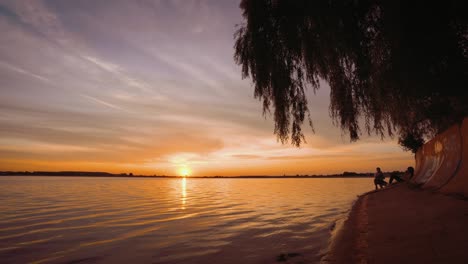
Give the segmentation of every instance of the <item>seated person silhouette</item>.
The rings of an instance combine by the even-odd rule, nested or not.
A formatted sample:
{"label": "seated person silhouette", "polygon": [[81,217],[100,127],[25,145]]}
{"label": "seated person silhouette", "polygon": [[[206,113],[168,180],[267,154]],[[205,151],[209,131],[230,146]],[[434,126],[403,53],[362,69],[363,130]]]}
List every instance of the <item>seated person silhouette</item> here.
{"label": "seated person silhouette", "polygon": [[409,166],[405,172],[404,177],[403,175],[404,180],[409,181],[411,180],[414,175],[415,168],[414,170],[414,168],[410,166],[410,168]]}
{"label": "seated person silhouette", "polygon": [[394,180],[395,181],[398,182],[402,182],[404,181],[402,176],[401,176],[399,172],[395,171],[390,174],[389,184],[392,184]]}
{"label": "seated person silhouette", "polygon": [[408,181],[413,177],[414,173],[414,168],[410,166],[407,169],[403,175],[401,175],[397,172],[392,172],[390,176],[389,184],[393,184],[392,183],[394,180],[398,182]]}
{"label": "seated person silhouette", "polygon": [[377,167],[376,169],[376,173],[374,175],[374,183],[376,191],[377,190],[379,186],[380,188],[381,189],[387,185],[387,182],[383,179],[385,179],[385,177],[380,168],[381,167]]}

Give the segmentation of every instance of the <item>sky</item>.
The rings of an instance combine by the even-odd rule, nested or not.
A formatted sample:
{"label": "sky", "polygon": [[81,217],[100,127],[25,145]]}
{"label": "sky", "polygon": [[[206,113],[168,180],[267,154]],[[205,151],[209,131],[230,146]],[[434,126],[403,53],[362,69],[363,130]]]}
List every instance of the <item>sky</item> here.
{"label": "sky", "polygon": [[274,123],[271,115],[262,116],[262,104],[254,97],[251,79],[241,79],[240,67],[233,60],[234,32],[243,19],[237,1],[225,0],[200,1],[184,0],[151,1],[147,0],[123,1],[21,0],[0,0],[0,170],[57,171],[65,170],[100,171],[154,175],[177,175],[186,174],[202,176],[328,174],[346,171],[373,172],[378,165],[385,171],[402,170],[415,164],[413,154],[402,150],[394,139],[363,135],[360,141],[351,143],[348,136],[335,126],[329,116],[329,86],[324,82],[318,92],[308,91],[309,105],[316,134],[305,124],[306,143],[299,148],[279,142],[273,133]]}

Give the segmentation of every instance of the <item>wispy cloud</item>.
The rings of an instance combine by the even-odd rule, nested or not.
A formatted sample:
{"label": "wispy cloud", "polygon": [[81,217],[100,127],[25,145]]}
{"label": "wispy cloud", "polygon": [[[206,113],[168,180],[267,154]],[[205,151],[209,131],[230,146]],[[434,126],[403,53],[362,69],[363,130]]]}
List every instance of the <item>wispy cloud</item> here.
{"label": "wispy cloud", "polygon": [[16,66],[9,64],[5,62],[0,61],[0,66],[1,66],[9,70],[32,77],[44,82],[50,83],[50,80],[47,78],[33,73],[21,68],[18,66]]}
{"label": "wispy cloud", "polygon": [[126,110],[118,106],[104,101],[94,97],[88,95],[80,94],[80,96],[81,96],[99,104],[114,109],[125,111]]}
{"label": "wispy cloud", "polygon": [[411,155],[401,152],[393,140],[383,144],[372,137],[356,144],[350,144],[331,123],[328,117],[328,103],[329,91],[326,87],[310,98],[312,113],[318,134],[313,136],[305,126],[308,143],[299,149],[278,143],[272,132],[273,126],[271,117],[261,117],[261,105],[253,97],[252,85],[249,80],[241,80],[239,67],[233,63],[232,52],[234,25],[240,21],[241,15],[236,1],[133,1],[115,0],[110,4],[105,1],[25,1],[5,0],[0,3],[0,81],[0,170],[17,169],[21,170],[70,169],[122,171],[169,174],[176,173],[178,166],[191,166],[194,173],[215,175],[305,173],[350,170],[366,170],[390,157],[392,169],[399,169],[412,160]]}

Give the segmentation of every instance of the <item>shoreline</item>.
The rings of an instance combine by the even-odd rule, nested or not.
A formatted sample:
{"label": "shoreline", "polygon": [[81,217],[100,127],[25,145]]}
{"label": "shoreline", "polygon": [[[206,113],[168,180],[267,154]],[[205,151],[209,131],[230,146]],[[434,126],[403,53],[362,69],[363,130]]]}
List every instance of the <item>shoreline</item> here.
{"label": "shoreline", "polygon": [[87,174],[79,175],[55,174],[50,175],[46,174],[19,174],[15,175],[5,174],[0,174],[0,178],[3,177],[72,177],[105,178],[141,178],[172,179],[179,179],[183,178],[190,179],[345,179],[368,178],[373,178],[372,175],[347,176],[339,175],[334,175],[326,176],[328,175],[318,176],[311,175],[309,176],[250,176],[153,176],[135,175],[131,176],[125,175],[85,175]]}
{"label": "shoreline", "polygon": [[321,259],[321,263],[468,263],[468,224],[468,201],[451,196],[425,190],[410,188],[405,184],[396,184],[385,189],[363,193],[353,205],[347,218],[332,237],[327,251]]}
{"label": "shoreline", "polygon": [[[345,213],[344,217],[336,219],[333,224],[335,226],[330,230],[331,234],[327,247],[323,251],[321,255],[320,263],[326,264],[331,263],[336,263],[337,257],[339,260],[340,256],[349,255],[348,252],[354,252],[357,248],[353,248],[358,244],[356,242],[350,243],[346,243],[346,241],[357,240],[360,236],[359,232],[362,231],[362,225],[360,230],[354,228],[358,226],[357,222],[361,217],[357,215],[362,213],[363,208],[362,204],[365,196],[372,191],[358,195],[357,198],[352,203],[349,210]],[[353,262],[346,258],[346,262],[341,263],[363,263],[357,260]]]}

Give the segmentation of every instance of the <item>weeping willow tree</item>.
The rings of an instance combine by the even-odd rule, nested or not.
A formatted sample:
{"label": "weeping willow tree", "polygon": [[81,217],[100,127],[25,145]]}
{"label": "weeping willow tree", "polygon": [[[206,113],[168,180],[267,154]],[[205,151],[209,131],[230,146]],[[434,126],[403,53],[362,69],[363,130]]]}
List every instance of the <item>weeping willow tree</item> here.
{"label": "weeping willow tree", "polygon": [[254,84],[254,96],[263,102],[264,114],[272,109],[275,123],[275,133],[284,144],[290,139],[297,147],[305,140],[302,130],[304,121],[308,120],[313,129],[305,89],[319,89],[321,80],[327,81],[331,89],[330,115],[337,125],[350,136],[351,141],[358,140],[362,133],[376,134],[382,137],[398,135],[400,144],[407,150],[416,151],[426,139],[464,118],[468,113],[468,83],[467,72],[468,42],[467,9],[465,1],[448,1],[432,3],[428,1],[363,0],[242,0],[240,5],[244,20],[235,34],[235,60],[242,68],[243,78],[250,77]]}

